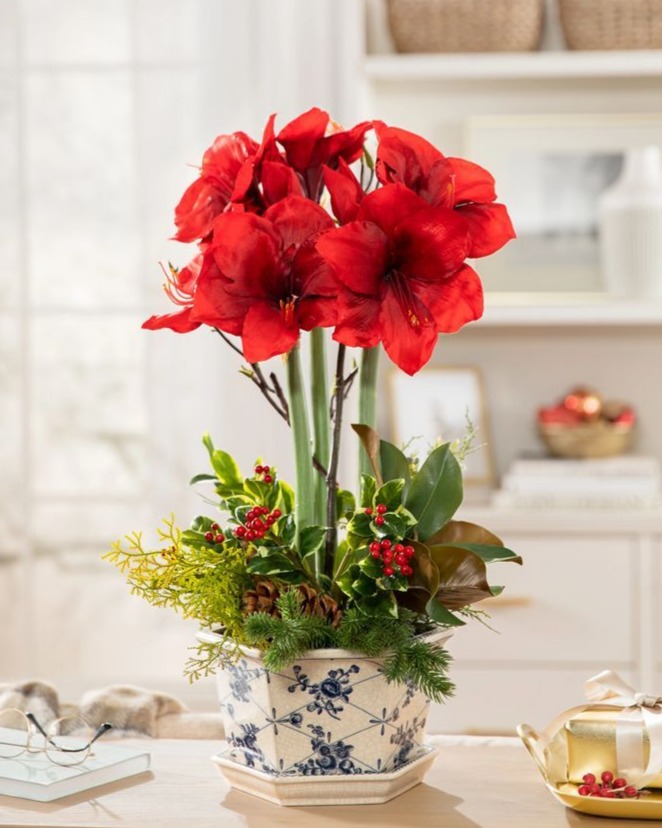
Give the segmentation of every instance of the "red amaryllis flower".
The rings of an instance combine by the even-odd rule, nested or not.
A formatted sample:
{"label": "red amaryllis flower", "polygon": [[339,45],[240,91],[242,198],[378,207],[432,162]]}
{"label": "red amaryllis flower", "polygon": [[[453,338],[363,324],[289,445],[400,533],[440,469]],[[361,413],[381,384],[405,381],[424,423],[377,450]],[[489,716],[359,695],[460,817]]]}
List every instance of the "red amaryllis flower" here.
{"label": "red amaryllis flower", "polygon": [[213,242],[206,255],[213,258],[214,268],[204,268],[197,285],[193,319],[241,336],[246,360],[257,363],[288,351],[296,344],[300,330],[335,325],[337,284],[331,270],[314,248],[313,238],[333,225],[332,219],[321,207],[304,198],[292,196],[277,203],[261,217],[251,213],[225,213],[216,220],[213,230]]}
{"label": "red amaryllis flower", "polygon": [[363,122],[348,130],[343,130],[331,121],[329,114],[318,108],[312,108],[285,126],[278,134],[277,140],[284,147],[288,163],[301,174],[306,185],[308,197],[316,201],[319,197],[322,180],[321,167],[325,165],[335,169],[340,159],[350,164],[359,158],[363,152],[365,134],[370,127],[370,122]]}
{"label": "red amaryllis flower", "polygon": [[349,346],[372,347],[381,341],[390,358],[408,374],[413,375],[430,359],[439,332],[451,333],[481,316],[483,308],[482,288],[478,275],[469,267],[463,264],[470,246],[466,220],[456,211],[447,207],[432,207],[400,183],[384,187],[366,196],[362,202],[355,221],[326,233],[316,242],[316,248],[332,267],[344,288],[339,297],[338,323],[333,338]]}
{"label": "red amaryllis flower", "polygon": [[497,203],[493,177],[486,170],[471,162],[457,158],[447,158],[429,142],[417,135],[402,129],[387,126],[382,122],[376,120],[373,124],[379,141],[377,153],[376,170],[378,179],[383,183],[402,183],[433,206],[452,207],[462,214],[468,223],[471,242],[469,258],[485,257],[495,252],[516,236],[505,206]]}
{"label": "red amaryllis flower", "polygon": [[258,144],[244,132],[237,132],[230,135],[220,135],[204,154],[199,178],[188,187],[175,210],[175,222],[177,229],[174,239],[184,242],[207,238],[214,220],[227,206],[231,200],[237,177],[247,159],[258,151]]}
{"label": "red amaryllis flower", "polygon": [[153,330],[167,328],[179,333],[189,332],[199,327],[201,323],[191,319],[197,282],[199,278],[203,260],[203,255],[199,254],[185,267],[179,270],[169,265],[169,272],[164,270],[167,280],[164,288],[166,293],[173,303],[180,306],[179,311],[163,315],[151,317],[143,323],[142,328]]}

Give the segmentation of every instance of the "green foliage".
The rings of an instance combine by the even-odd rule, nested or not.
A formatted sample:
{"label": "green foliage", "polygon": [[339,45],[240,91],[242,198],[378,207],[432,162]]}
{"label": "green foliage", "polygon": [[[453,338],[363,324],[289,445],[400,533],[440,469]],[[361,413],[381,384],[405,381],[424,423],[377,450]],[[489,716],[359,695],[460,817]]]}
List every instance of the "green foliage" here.
{"label": "green foliage", "polygon": [[278,672],[286,668],[307,651],[313,648],[334,646],[335,632],[325,618],[304,614],[300,604],[300,597],[296,589],[282,592],[276,603],[282,617],[261,612],[253,613],[246,618],[244,632],[247,643],[257,646],[264,650],[264,664],[270,671]]}
{"label": "green foliage", "polygon": [[449,443],[433,450],[421,467],[411,486],[405,505],[418,520],[418,531],[419,539],[424,541],[440,529],[448,521],[452,518],[462,501],[463,495],[462,476],[459,464],[451,452]]}
{"label": "green foliage", "polygon": [[200,643],[197,647],[189,648],[196,653],[187,660],[183,674],[188,677],[190,683],[215,674],[218,670],[235,663],[241,655],[241,650],[239,644],[231,638],[226,630],[222,644]]}
{"label": "green foliage", "polygon": [[427,696],[435,702],[441,702],[454,694],[455,687],[448,677],[448,670],[452,659],[447,650],[423,641],[412,641],[407,644],[396,649],[385,661],[383,669],[383,676],[390,682],[404,682],[409,681]]}
{"label": "green foliage", "polygon": [[187,618],[195,618],[206,626],[222,625],[233,639],[240,643],[244,640],[241,598],[250,581],[246,568],[245,555],[241,547],[231,541],[220,544],[194,544],[184,538],[184,533],[175,526],[174,516],[163,520],[164,527],[157,530],[161,546],[155,550],[144,547],[142,533],[128,534],[123,541],[117,541],[102,558],[114,564],[125,575],[133,593],[138,595],[154,606],[173,608]]}

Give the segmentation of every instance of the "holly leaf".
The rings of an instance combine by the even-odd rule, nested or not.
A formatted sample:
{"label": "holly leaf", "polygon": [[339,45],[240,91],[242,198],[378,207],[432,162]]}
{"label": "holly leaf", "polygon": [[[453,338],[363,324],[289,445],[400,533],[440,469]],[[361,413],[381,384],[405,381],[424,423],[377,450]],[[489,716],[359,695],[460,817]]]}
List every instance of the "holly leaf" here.
{"label": "holly leaf", "polygon": [[401,505],[403,491],[405,484],[405,479],[397,479],[389,481],[380,487],[376,492],[373,499],[375,507],[378,504],[384,504],[389,512],[395,511],[397,507]]}
{"label": "holly leaf", "polygon": [[347,527],[348,535],[353,535],[362,538],[370,538],[373,534],[371,517],[362,513],[355,513],[351,520],[349,522]]}
{"label": "holly leaf", "polygon": [[303,559],[315,554],[323,545],[325,541],[327,533],[327,528],[319,526],[309,526],[302,529],[300,535],[300,541],[298,550],[299,556]]}
{"label": "holly leaf", "polygon": [[336,493],[336,514],[341,517],[349,517],[356,509],[355,497],[351,491],[344,489],[338,489]]}
{"label": "holly leaf", "polygon": [[196,475],[189,480],[189,485],[194,485],[200,482],[207,481],[217,481],[217,476],[205,473],[201,473]]}
{"label": "holly leaf", "polygon": [[215,473],[218,478],[224,485],[234,488],[240,488],[243,482],[243,478],[235,461],[228,453],[219,449],[215,449],[211,454],[211,463]]}
{"label": "holly leaf", "polygon": [[372,427],[362,424],[352,424],[351,427],[358,435],[368,456],[371,465],[378,485],[382,485],[383,481],[380,466],[380,438],[378,433]]}
{"label": "holly leaf", "polygon": [[418,536],[424,542],[433,535],[450,520],[462,502],[463,495],[462,476],[460,466],[450,450],[450,444],[447,443],[433,450],[424,463],[410,488],[405,505],[418,520]]}
{"label": "holly leaf", "polygon": [[284,482],[279,480],[277,484],[278,491],[283,512],[288,513],[292,512],[294,510],[295,500],[295,496],[294,491],[290,485]]}
{"label": "holly leaf", "polygon": [[272,551],[268,554],[264,554],[267,550],[263,547],[259,554],[253,556],[247,563],[247,571],[254,574],[273,576],[280,576],[284,574],[296,572],[300,574],[298,569],[293,562],[284,553],[277,551]]}
{"label": "holly leaf", "polygon": [[361,506],[364,508],[371,507],[372,505],[377,486],[375,478],[369,475],[362,473],[361,476],[361,492],[360,496]]}

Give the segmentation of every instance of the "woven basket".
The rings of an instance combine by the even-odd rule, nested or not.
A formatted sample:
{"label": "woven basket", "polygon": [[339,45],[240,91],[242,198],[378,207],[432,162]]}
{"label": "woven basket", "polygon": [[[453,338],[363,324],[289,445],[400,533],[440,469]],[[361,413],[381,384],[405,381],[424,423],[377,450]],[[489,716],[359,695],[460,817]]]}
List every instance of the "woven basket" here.
{"label": "woven basket", "polygon": [[561,20],[567,44],[570,49],[585,50],[608,50],[653,49],[662,48],[662,0],[559,0]]}
{"label": "woven basket", "polygon": [[544,0],[387,0],[389,23],[396,47],[399,52],[515,52],[536,50],[539,46],[542,33],[544,10]]}

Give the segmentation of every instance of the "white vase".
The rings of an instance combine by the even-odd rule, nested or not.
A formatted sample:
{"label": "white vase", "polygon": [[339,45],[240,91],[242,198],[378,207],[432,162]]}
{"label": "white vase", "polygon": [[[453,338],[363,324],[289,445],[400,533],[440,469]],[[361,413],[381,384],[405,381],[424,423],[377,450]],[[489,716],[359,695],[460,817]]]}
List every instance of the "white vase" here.
{"label": "white vase", "polygon": [[[240,659],[216,675],[228,749],[213,758],[232,787],[282,805],[374,804],[387,801],[421,782],[437,753],[423,742],[430,700],[410,684],[387,683],[381,672],[383,660],[336,648],[309,651],[288,669],[276,674],[264,668],[261,651],[243,646]],[[427,642],[441,646],[452,635],[452,630],[442,629],[421,638]],[[208,631],[197,635],[200,642],[219,644],[223,637]]]}
{"label": "white vase", "polygon": [[662,298],[662,158],[658,147],[650,146],[631,150],[626,153],[622,172],[619,178],[602,196],[599,203],[600,245],[602,271],[606,290],[615,296],[635,298]]}

